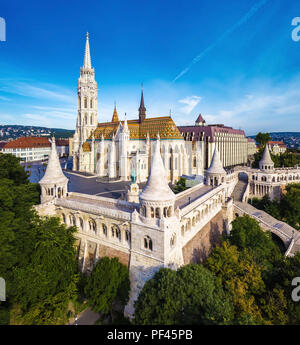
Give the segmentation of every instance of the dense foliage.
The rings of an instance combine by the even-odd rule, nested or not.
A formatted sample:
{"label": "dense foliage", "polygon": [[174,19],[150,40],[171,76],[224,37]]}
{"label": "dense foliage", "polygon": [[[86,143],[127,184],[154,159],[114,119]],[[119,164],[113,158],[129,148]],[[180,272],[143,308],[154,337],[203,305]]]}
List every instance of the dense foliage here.
{"label": "dense foliage", "polygon": [[161,269],[153,278],[146,282],[136,302],[135,323],[140,324],[245,324],[249,325],[300,324],[300,305],[292,301],[291,296],[292,287],[291,282],[293,278],[300,275],[300,254],[290,257],[284,257],[270,235],[262,230],[256,221],[248,217],[238,217],[232,224],[232,230],[229,238],[223,240],[220,246],[213,249],[209,257],[201,264],[191,264],[174,271],[167,269]]}
{"label": "dense foliage", "polygon": [[232,320],[233,310],[228,298],[219,283],[211,272],[201,265],[195,264],[191,264],[181,268],[176,271],[165,268],[159,270],[154,277],[146,282],[135,304],[135,323],[156,325],[163,324],[169,325],[176,324],[227,324]]}
{"label": "dense foliage", "polygon": [[111,311],[113,303],[117,301],[122,305],[126,305],[129,299],[130,282],[129,279],[129,272],[126,266],[119,262],[118,258],[112,258],[104,257],[98,261],[91,274],[87,279],[87,283],[84,290],[89,304],[93,311],[102,313],[103,314],[109,314]]}
{"label": "dense foliage", "polygon": [[39,203],[39,186],[28,182],[26,173],[19,163],[19,159],[11,155],[0,155],[0,276],[5,279],[7,291],[7,302],[0,304],[0,324],[8,322],[26,324],[53,324],[65,322],[69,300],[76,294],[77,270],[77,264],[73,234],[76,228],[68,228],[60,223],[59,218],[49,218],[43,219],[38,216],[32,206]]}
{"label": "dense foliage", "polygon": [[264,196],[262,199],[254,198],[247,201],[252,204],[255,208],[261,209],[268,213],[277,219],[285,222],[296,229],[300,231],[300,183],[292,183],[285,186],[285,191],[283,195],[280,200],[275,199],[271,201],[268,195]]}
{"label": "dense foliage", "polygon": [[270,134],[269,133],[265,133],[259,132],[256,136],[255,140],[256,140],[257,143],[261,146],[265,146],[266,143],[271,140]]}

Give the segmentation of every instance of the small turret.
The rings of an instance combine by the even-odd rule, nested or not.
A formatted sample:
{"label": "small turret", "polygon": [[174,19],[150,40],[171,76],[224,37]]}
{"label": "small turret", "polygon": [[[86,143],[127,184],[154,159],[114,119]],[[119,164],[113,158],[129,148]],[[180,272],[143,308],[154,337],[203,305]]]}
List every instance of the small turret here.
{"label": "small turret", "polygon": [[270,171],[274,170],[274,163],[271,158],[268,146],[268,144],[266,144],[264,152],[262,158],[259,162],[259,167],[261,170],[265,170]]}
{"label": "small turret", "polygon": [[215,146],[214,154],[213,155],[210,166],[209,167],[206,172],[206,183],[207,185],[216,186],[220,185],[224,180],[225,175],[226,177],[226,172],[223,167],[223,164],[222,164],[217,146]]}
{"label": "small turret", "polygon": [[141,206],[140,211],[141,215],[148,218],[154,218],[171,217],[174,213],[174,209],[175,195],[169,186],[168,183],[164,166],[160,152],[160,140],[156,140],[155,149],[153,156],[150,172],[146,185],[141,193],[139,197]]}
{"label": "small turret", "polygon": [[39,182],[41,189],[41,203],[44,203],[53,200],[54,198],[58,198],[65,197],[67,193],[68,178],[63,174],[60,163],[57,153],[55,139],[53,136],[51,143],[51,151],[47,166],[46,171],[43,177]]}

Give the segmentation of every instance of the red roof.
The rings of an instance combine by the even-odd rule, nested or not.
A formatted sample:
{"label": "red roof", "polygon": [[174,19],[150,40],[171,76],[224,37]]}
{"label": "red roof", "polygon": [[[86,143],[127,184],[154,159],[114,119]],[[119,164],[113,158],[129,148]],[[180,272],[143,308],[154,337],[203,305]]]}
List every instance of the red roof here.
{"label": "red roof", "polygon": [[[23,148],[44,147],[50,147],[51,145],[49,139],[49,137],[21,137],[13,141],[8,142],[3,148],[5,149],[12,148]],[[69,144],[67,139],[57,139],[56,142],[56,146],[65,146]]]}
{"label": "red roof", "polygon": [[278,144],[276,145],[283,146],[287,146],[281,141],[269,141],[268,144],[272,146]]}

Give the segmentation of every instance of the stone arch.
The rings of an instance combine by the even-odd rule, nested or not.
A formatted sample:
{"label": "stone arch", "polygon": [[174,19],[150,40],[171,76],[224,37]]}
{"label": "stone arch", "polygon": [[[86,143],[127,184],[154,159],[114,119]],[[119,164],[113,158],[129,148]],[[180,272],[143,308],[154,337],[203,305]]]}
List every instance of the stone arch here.
{"label": "stone arch", "polygon": [[143,243],[144,249],[147,249],[152,251],[153,249],[153,245],[152,240],[147,234],[145,237],[144,235]]}
{"label": "stone arch", "polygon": [[111,227],[111,231],[112,235],[113,238],[117,238],[120,242],[121,240],[121,232],[119,227],[115,224],[114,223]]}

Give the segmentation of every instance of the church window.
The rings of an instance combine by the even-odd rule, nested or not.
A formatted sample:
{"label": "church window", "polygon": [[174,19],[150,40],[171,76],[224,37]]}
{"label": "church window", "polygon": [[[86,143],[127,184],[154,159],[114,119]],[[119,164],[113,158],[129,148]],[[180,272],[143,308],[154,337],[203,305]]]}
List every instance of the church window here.
{"label": "church window", "polygon": [[89,220],[89,230],[94,232],[95,234],[96,232],[96,222],[93,220]]}
{"label": "church window", "polygon": [[178,169],[178,161],[177,163],[178,159],[176,157],[175,160],[175,169]]}
{"label": "church window", "polygon": [[145,236],[144,239],[144,248],[147,249],[148,249],[152,251],[153,247],[152,245],[152,241],[150,237],[149,236]]}
{"label": "church window", "polygon": [[130,233],[127,229],[125,233],[126,239],[127,240],[125,241],[130,242]]}
{"label": "church window", "polygon": [[66,223],[66,217],[64,213],[62,213],[63,222]]}
{"label": "church window", "polygon": [[84,108],[87,108],[87,98],[85,96],[84,103]]}
{"label": "church window", "polygon": [[196,157],[194,157],[193,162],[193,167],[196,168],[197,164]]}
{"label": "church window", "polygon": [[93,119],[91,114],[90,119],[90,123],[92,126],[93,122]]}
{"label": "church window", "polygon": [[86,113],[85,115],[85,123],[87,126],[88,122],[88,118]]}
{"label": "church window", "polygon": [[93,100],[91,98],[90,103],[90,108],[93,108]]}

